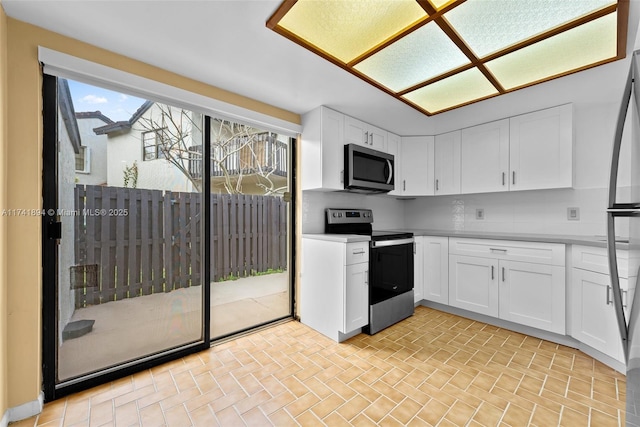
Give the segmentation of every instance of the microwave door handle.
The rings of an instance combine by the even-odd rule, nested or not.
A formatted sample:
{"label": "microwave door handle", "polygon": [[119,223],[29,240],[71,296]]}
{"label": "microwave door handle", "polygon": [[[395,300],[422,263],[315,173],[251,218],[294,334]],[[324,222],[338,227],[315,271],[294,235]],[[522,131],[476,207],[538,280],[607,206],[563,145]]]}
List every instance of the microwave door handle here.
{"label": "microwave door handle", "polygon": [[388,166],[389,174],[388,178],[386,182],[388,184],[390,184],[393,178],[393,166],[390,160],[388,159],[386,159]]}

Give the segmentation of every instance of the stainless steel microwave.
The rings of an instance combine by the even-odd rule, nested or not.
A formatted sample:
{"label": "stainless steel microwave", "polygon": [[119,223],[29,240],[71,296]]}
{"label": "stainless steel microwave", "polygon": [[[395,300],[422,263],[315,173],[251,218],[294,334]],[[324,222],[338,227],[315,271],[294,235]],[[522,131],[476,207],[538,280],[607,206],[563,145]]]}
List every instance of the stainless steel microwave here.
{"label": "stainless steel microwave", "polygon": [[394,190],[394,156],[390,154],[375,150],[355,144],[347,144],[344,148],[344,180],[345,190],[366,194],[385,193]]}

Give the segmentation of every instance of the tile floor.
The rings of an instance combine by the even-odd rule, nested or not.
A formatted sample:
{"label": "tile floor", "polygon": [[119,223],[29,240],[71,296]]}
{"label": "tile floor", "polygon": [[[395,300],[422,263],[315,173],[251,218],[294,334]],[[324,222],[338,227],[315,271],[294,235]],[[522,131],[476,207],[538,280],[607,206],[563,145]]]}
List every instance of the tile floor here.
{"label": "tile floor", "polygon": [[45,405],[42,415],[16,423],[11,426],[171,426],[287,426],[291,425],[424,426],[620,426],[624,425],[625,377],[578,351],[545,341],[419,306],[414,316],[373,336],[360,335],[342,344],[335,343],[298,322],[288,322],[216,346],[211,349]]}

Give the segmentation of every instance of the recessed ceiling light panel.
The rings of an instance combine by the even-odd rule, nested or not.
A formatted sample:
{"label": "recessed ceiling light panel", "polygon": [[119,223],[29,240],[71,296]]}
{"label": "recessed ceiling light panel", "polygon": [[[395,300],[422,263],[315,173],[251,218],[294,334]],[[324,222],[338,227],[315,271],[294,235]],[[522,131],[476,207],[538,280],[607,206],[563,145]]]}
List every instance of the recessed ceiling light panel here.
{"label": "recessed ceiling light panel", "polygon": [[607,60],[615,57],[617,48],[616,26],[617,14],[613,13],[601,18],[496,59],[487,63],[487,67],[506,89],[509,90],[558,75],[583,68],[595,63]]}
{"label": "recessed ceiling light panel", "polygon": [[344,0],[302,0],[296,2],[286,15],[280,20],[279,25],[283,28],[297,35],[310,44],[346,63],[379,44],[426,16],[426,12],[413,0],[360,0],[356,1]]}
{"label": "recessed ceiling light panel", "polygon": [[476,67],[431,84],[404,95],[403,98],[415,104],[421,108],[433,114],[445,110],[487,97],[498,94],[497,90],[481,72]]}
{"label": "recessed ceiling light panel", "polygon": [[624,58],[628,28],[629,0],[285,0],[266,23],[268,27],[428,115],[443,111]]}
{"label": "recessed ceiling light panel", "polygon": [[395,92],[398,92],[425,81],[470,62],[469,60],[455,44],[440,28],[435,22],[431,22],[399,40],[354,66],[354,68]]}
{"label": "recessed ceiling light panel", "polygon": [[468,0],[461,4],[445,14],[445,18],[480,59],[481,58],[545,32],[551,29],[616,3],[610,0],[531,0],[525,1],[503,0]]}

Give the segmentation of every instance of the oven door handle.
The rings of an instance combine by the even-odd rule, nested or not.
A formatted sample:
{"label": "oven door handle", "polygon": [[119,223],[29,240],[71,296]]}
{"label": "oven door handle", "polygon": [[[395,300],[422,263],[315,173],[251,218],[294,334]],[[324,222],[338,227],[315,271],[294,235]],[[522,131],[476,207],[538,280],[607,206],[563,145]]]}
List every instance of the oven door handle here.
{"label": "oven door handle", "polygon": [[389,240],[377,241],[372,241],[371,243],[371,247],[374,248],[386,247],[391,246],[395,246],[407,244],[413,244],[414,240],[413,236],[412,238],[400,239]]}

